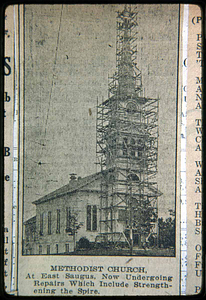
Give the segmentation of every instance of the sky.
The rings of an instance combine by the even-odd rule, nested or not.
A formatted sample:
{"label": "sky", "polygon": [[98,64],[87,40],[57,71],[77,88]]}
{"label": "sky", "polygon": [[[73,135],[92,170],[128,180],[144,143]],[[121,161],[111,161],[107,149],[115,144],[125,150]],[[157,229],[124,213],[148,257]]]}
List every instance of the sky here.
{"label": "sky", "polygon": [[[25,111],[24,186],[24,216],[25,220],[35,215],[35,206],[32,202],[62,186],[69,183],[70,173],[75,173],[79,176],[83,177],[99,171],[96,165],[96,111],[97,97],[99,102],[108,97],[108,77],[114,73],[116,62],[116,11],[124,9],[122,5],[113,5],[25,5]],[[174,209],[175,201],[175,162],[176,140],[176,117],[178,22],[178,4],[164,4],[152,5],[138,4],[137,8],[138,14],[137,65],[141,71],[145,97],[160,98],[159,113],[159,132],[158,171],[157,180],[159,189],[163,194],[159,199],[159,216],[167,216],[169,209]]]}

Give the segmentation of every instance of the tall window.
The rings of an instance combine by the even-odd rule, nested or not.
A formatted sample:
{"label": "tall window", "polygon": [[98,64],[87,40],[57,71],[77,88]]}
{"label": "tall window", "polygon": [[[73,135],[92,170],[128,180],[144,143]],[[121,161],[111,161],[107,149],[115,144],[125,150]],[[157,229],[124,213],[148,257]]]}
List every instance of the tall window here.
{"label": "tall window", "polygon": [[93,207],[92,223],[92,230],[95,230],[93,231],[97,230],[97,207],[95,204]]}
{"label": "tall window", "polygon": [[142,148],[139,148],[138,151],[138,157],[141,158],[142,156],[142,150],[143,152]]}
{"label": "tall window", "polygon": [[131,152],[131,156],[134,157],[135,157],[135,150],[136,146],[135,148],[136,141],[132,138],[131,137],[130,143],[130,147],[131,151],[130,149]]}
{"label": "tall window", "polygon": [[69,244],[65,244],[65,252],[68,253],[69,253]]}
{"label": "tall window", "polygon": [[42,245],[39,245],[39,254],[42,254]]}
{"label": "tall window", "polygon": [[87,230],[91,231],[91,205],[87,205]]}
{"label": "tall window", "polygon": [[123,155],[126,156],[127,154],[128,143],[128,139],[127,138],[123,138],[123,142],[122,146],[123,150]]}
{"label": "tall window", "polygon": [[57,209],[57,226],[56,233],[60,233],[60,209]]}
{"label": "tall window", "polygon": [[56,252],[58,255],[58,244],[56,244]]}
{"label": "tall window", "polygon": [[47,254],[50,254],[50,245],[47,245]]}
{"label": "tall window", "polygon": [[136,142],[138,142],[138,157],[140,158],[144,155],[142,155],[144,151],[145,145],[142,139],[140,139]]}
{"label": "tall window", "polygon": [[66,209],[66,232],[70,232],[71,230],[71,209],[72,208],[68,207]]}
{"label": "tall window", "polygon": [[117,144],[117,140],[115,136],[114,138],[112,135],[111,140],[112,150],[111,148],[112,152],[113,153],[111,154],[116,155]]}
{"label": "tall window", "polygon": [[48,214],[48,233],[50,236],[51,232],[51,211],[49,211]]}
{"label": "tall window", "polygon": [[93,231],[97,230],[97,207],[96,205],[90,206],[92,205],[87,205],[87,230],[89,231]]}
{"label": "tall window", "polygon": [[40,215],[40,235],[43,235],[43,224],[44,226],[43,222],[43,218],[44,216],[42,212]]}

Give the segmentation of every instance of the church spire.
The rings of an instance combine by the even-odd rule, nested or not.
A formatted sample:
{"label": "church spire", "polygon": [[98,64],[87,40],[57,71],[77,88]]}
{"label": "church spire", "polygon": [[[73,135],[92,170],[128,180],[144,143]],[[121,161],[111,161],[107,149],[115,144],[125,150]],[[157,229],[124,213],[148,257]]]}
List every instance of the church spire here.
{"label": "church spire", "polygon": [[123,17],[122,24],[123,35],[122,40],[122,46],[119,65],[118,67],[119,83],[119,94],[122,95],[127,95],[134,94],[135,92],[135,84],[134,71],[133,69],[134,67],[132,59],[132,54],[130,42],[131,36],[130,28],[131,26],[130,13],[125,4],[125,8],[122,14],[122,19]]}
{"label": "church spire", "polygon": [[136,19],[137,13],[131,10],[131,5],[126,4],[123,11],[118,12],[117,21],[117,46],[116,50],[117,62],[117,70],[115,76],[115,87],[112,92],[121,97],[132,96],[141,91],[141,72],[137,69],[136,64],[136,59],[137,47],[136,43],[137,37],[137,31],[136,33],[137,24]]}

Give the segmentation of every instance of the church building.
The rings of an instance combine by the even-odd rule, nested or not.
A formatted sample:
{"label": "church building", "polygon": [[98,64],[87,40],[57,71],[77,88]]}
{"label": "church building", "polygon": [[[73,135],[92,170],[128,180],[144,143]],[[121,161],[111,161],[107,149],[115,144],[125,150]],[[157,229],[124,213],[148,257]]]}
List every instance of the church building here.
{"label": "church building", "polygon": [[30,219],[25,222],[25,240],[24,244],[25,254],[54,254],[74,252],[76,243],[82,237],[86,238],[93,243],[99,231],[99,212],[100,206],[99,202],[100,186],[102,172],[93,175],[77,179],[75,175],[72,174],[69,184],[33,202],[36,206],[36,216]]}

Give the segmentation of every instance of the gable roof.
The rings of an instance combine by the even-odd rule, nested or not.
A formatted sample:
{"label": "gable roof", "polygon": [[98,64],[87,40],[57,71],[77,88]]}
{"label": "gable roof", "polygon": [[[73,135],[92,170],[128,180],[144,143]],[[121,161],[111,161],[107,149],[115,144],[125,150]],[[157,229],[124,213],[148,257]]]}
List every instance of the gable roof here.
{"label": "gable roof", "polygon": [[110,170],[106,170],[99,172],[85,177],[77,180],[72,180],[66,185],[44,196],[39,199],[32,202],[32,203],[36,205],[62,196],[68,194],[75,192],[81,189],[91,183],[101,178],[101,176],[108,172]]}
{"label": "gable roof", "polygon": [[34,216],[32,217],[23,223],[26,225],[31,224],[32,224],[36,222],[36,216]]}
{"label": "gable roof", "polygon": [[[100,172],[81,178],[77,180],[72,180],[66,185],[44,196],[39,199],[32,202],[33,204],[37,205],[41,203],[46,202],[53,199],[58,198],[67,194],[70,194],[79,191],[87,191],[86,189],[82,189],[84,188],[93,182],[100,179],[103,176],[109,172],[111,172],[115,169],[111,168],[110,169],[104,170]],[[158,189],[149,185],[148,188],[153,194],[157,197],[161,196],[162,194]],[[100,192],[100,190],[96,189],[91,189],[88,191]]]}

